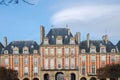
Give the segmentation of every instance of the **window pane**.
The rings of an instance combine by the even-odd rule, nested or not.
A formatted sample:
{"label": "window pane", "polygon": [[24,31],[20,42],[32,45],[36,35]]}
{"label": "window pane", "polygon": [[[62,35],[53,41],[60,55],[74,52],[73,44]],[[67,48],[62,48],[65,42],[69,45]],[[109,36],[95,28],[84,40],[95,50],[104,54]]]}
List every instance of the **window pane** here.
{"label": "window pane", "polygon": [[15,65],[18,64],[18,58],[14,58],[14,63]]}
{"label": "window pane", "polygon": [[8,65],[9,61],[8,58],[5,58],[4,60],[4,64],[7,65]]}
{"label": "window pane", "polygon": [[24,64],[28,64],[28,58],[24,58]]}
{"label": "window pane", "polygon": [[50,61],[50,68],[53,69],[54,69],[54,58],[51,58]]}
{"label": "window pane", "polygon": [[34,64],[38,64],[38,58],[34,58]]}
{"label": "window pane", "polygon": [[50,49],[50,54],[53,55],[54,53],[54,49]]}
{"label": "window pane", "polygon": [[86,61],[86,56],[84,54],[81,58],[82,61]]}
{"label": "window pane", "polygon": [[44,65],[45,69],[48,69],[48,58],[45,58],[45,62]]}
{"label": "window pane", "polygon": [[106,61],[106,56],[104,55],[101,56],[101,61]]}
{"label": "window pane", "polygon": [[92,55],[91,56],[91,61],[96,61],[96,56]]}
{"label": "window pane", "polygon": [[46,47],[44,52],[47,56],[48,53],[48,49]]}

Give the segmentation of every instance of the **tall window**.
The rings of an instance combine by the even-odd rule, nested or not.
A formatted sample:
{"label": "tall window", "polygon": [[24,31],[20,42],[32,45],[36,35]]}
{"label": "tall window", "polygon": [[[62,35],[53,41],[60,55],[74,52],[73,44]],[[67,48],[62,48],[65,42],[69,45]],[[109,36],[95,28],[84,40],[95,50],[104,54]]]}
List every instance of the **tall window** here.
{"label": "tall window", "polygon": [[34,64],[38,64],[38,58],[34,58]]}
{"label": "tall window", "polygon": [[28,67],[24,67],[24,75],[28,75]]}
{"label": "tall window", "polygon": [[44,52],[46,56],[47,54],[48,56],[48,49],[46,47]]}
{"label": "tall window", "polygon": [[57,50],[58,55],[61,55],[62,54],[62,50],[63,49],[59,48]]}
{"label": "tall window", "polygon": [[69,49],[67,48],[65,48],[65,54],[68,55],[69,51]]}
{"label": "tall window", "polygon": [[74,48],[71,48],[70,50],[70,54],[73,55],[74,53]]}
{"label": "tall window", "polygon": [[100,53],[106,53],[106,47],[101,47],[100,49]]}
{"label": "tall window", "polygon": [[86,61],[86,56],[84,55],[81,56],[81,61],[84,62]]}
{"label": "tall window", "polygon": [[8,58],[5,58],[4,60],[4,64],[7,65],[9,64],[9,62]]}
{"label": "tall window", "polygon": [[85,66],[82,66],[82,74],[85,75]]}
{"label": "tall window", "polygon": [[92,65],[92,70],[91,68],[92,74],[95,74],[95,65]]}
{"label": "tall window", "polygon": [[65,58],[65,69],[68,69],[69,67],[69,58]]}
{"label": "tall window", "polygon": [[74,65],[75,61],[74,63],[74,58],[71,58],[71,69],[74,69]]}
{"label": "tall window", "polygon": [[18,63],[18,58],[14,58],[14,65],[17,65]]}
{"label": "tall window", "polygon": [[112,55],[110,58],[111,62],[115,62],[115,56]]}
{"label": "tall window", "polygon": [[95,55],[91,55],[90,59],[91,57],[91,61],[96,61],[96,56]]}
{"label": "tall window", "polygon": [[24,64],[28,64],[28,58],[24,58]]}
{"label": "tall window", "polygon": [[57,61],[58,68],[62,68],[62,58],[58,58]]}
{"label": "tall window", "polygon": [[45,58],[44,66],[46,70],[47,68],[48,70],[48,58]]}
{"label": "tall window", "polygon": [[50,54],[53,55],[54,53],[54,49],[50,49]]}
{"label": "tall window", "polygon": [[50,61],[50,68],[53,69],[54,69],[54,58],[51,58]]}
{"label": "tall window", "polygon": [[34,67],[34,75],[37,75],[38,73],[38,67]]}
{"label": "tall window", "polygon": [[106,56],[105,55],[101,55],[101,61],[106,61]]}

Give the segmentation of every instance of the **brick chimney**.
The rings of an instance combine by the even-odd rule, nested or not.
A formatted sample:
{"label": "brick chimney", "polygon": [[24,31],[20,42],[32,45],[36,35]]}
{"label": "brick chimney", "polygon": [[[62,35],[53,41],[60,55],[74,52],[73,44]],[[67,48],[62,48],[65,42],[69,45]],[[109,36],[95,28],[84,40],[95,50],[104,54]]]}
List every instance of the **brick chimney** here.
{"label": "brick chimney", "polygon": [[44,39],[45,33],[44,26],[42,24],[40,27],[40,43],[42,43]]}
{"label": "brick chimney", "polygon": [[4,37],[4,47],[7,47],[7,37]]}

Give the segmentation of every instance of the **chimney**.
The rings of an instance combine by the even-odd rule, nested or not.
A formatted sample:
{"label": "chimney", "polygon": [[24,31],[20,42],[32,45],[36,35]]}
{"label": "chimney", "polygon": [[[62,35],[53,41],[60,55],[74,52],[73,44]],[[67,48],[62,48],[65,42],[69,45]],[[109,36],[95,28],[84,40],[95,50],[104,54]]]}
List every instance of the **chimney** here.
{"label": "chimney", "polygon": [[107,45],[108,41],[108,36],[107,35],[103,35],[102,38],[102,39]]}
{"label": "chimney", "polygon": [[4,37],[4,47],[7,47],[7,37]]}
{"label": "chimney", "polygon": [[108,37],[109,36],[105,35],[105,42],[107,45],[108,41]]}
{"label": "chimney", "polygon": [[87,46],[89,49],[90,41],[89,43],[90,35],[88,32],[87,37]]}
{"label": "chimney", "polygon": [[41,25],[40,28],[40,43],[42,43],[44,39],[45,33],[44,26]]}
{"label": "chimney", "polygon": [[80,32],[76,32],[75,38],[78,44],[80,44]]}
{"label": "chimney", "polygon": [[68,35],[70,35],[70,29],[68,29]]}

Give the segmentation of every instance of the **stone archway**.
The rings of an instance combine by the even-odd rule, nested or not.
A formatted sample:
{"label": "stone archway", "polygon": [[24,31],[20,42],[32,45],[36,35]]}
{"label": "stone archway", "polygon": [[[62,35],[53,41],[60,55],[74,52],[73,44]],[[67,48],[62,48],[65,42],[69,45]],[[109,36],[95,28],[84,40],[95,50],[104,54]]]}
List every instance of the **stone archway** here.
{"label": "stone archway", "polygon": [[90,80],[97,80],[95,77],[91,77]]}
{"label": "stone archway", "polygon": [[103,79],[99,79],[102,80],[107,80],[105,78],[101,78]]}
{"label": "stone archway", "polygon": [[17,77],[15,80],[19,80]]}
{"label": "stone archway", "polygon": [[49,74],[47,73],[45,74],[44,75],[44,80],[49,80]]}
{"label": "stone archway", "polygon": [[30,80],[28,78],[24,78],[23,80]]}
{"label": "stone archway", "polygon": [[71,80],[76,80],[76,75],[73,73],[71,73]]}
{"label": "stone archway", "polygon": [[38,78],[34,78],[33,80],[40,80]]}
{"label": "stone archway", "polygon": [[56,72],[55,79],[56,80],[64,80],[64,74],[62,72],[58,72],[57,74]]}
{"label": "stone archway", "polygon": [[79,80],[88,80],[84,77],[83,77]]}

